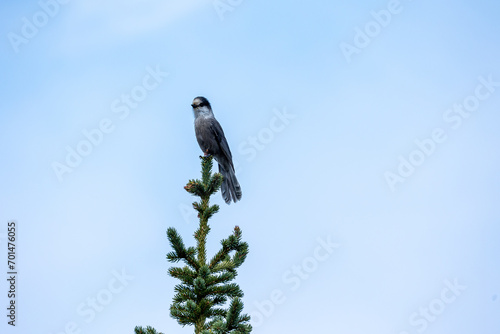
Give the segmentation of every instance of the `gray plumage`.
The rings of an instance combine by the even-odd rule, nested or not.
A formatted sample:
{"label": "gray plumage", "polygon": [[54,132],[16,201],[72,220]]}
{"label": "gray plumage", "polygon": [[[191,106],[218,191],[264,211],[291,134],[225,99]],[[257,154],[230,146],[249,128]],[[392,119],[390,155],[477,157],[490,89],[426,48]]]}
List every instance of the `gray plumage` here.
{"label": "gray plumage", "polygon": [[236,177],[230,149],[221,126],[215,118],[209,102],[205,97],[196,97],[191,105],[193,109],[195,119],[194,123],[196,136],[199,146],[205,155],[212,155],[218,163],[219,167],[219,171],[223,177],[223,182],[221,187],[222,197],[228,205],[232,201],[236,202],[241,199],[242,194],[240,186]]}

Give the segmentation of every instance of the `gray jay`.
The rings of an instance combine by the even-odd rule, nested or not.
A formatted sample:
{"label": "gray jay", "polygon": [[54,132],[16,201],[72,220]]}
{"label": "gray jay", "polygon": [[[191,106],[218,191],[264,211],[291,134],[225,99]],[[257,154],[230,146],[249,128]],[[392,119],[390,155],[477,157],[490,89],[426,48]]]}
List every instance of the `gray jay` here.
{"label": "gray jay", "polygon": [[221,187],[222,197],[228,205],[232,201],[236,202],[241,199],[242,194],[240,186],[236,177],[232,159],[232,155],[223,131],[221,126],[214,116],[210,103],[206,98],[200,96],[193,99],[192,106],[195,119],[194,122],[196,138],[201,149],[205,155],[212,155],[218,163],[219,167],[219,172],[223,177],[223,182]]}

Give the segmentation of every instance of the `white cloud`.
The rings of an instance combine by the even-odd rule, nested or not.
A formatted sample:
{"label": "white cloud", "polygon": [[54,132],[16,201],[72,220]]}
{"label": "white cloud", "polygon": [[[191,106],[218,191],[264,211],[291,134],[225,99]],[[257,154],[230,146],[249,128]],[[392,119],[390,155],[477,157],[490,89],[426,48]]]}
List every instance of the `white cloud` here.
{"label": "white cloud", "polygon": [[190,12],[207,3],[207,0],[193,0],[189,1],[181,0],[168,1],[154,0],[132,0],[110,1],[86,0],[88,1],[75,2],[75,10],[81,21],[86,21],[90,18],[96,18],[103,19],[108,21],[108,26],[113,33],[138,34],[154,30],[174,21],[186,15]]}
{"label": "white cloud", "polygon": [[189,1],[177,0],[166,1],[156,0],[114,0],[110,1],[86,0],[87,1],[72,2],[68,3],[67,8],[62,10],[64,17],[64,33],[60,43],[61,50],[65,53],[79,52],[97,47],[106,47],[118,42],[133,40],[144,34],[155,31],[184,17],[193,11],[205,5],[210,4],[210,0],[193,0]]}

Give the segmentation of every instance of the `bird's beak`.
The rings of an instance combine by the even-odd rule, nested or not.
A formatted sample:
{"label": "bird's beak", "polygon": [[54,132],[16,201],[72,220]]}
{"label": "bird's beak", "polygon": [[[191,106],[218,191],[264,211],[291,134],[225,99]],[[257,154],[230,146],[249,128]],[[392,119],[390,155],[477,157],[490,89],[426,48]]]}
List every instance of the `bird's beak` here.
{"label": "bird's beak", "polygon": [[192,108],[195,108],[197,106],[194,104],[195,103],[191,104]]}

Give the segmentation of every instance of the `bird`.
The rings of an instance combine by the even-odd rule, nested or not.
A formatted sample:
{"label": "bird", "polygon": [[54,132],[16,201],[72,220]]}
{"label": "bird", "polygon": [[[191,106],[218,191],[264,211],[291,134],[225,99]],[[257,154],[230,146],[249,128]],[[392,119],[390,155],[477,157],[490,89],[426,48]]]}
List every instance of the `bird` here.
{"label": "bird", "polygon": [[228,204],[239,201],[242,197],[242,193],[240,185],[235,175],[235,171],[232,159],[232,155],[221,125],[216,119],[209,101],[205,97],[199,96],[195,97],[191,105],[192,106],[195,120],[194,121],[195,132],[198,143],[205,156],[213,156],[218,163],[219,172],[223,177],[223,181],[221,187],[221,191],[224,201]]}

